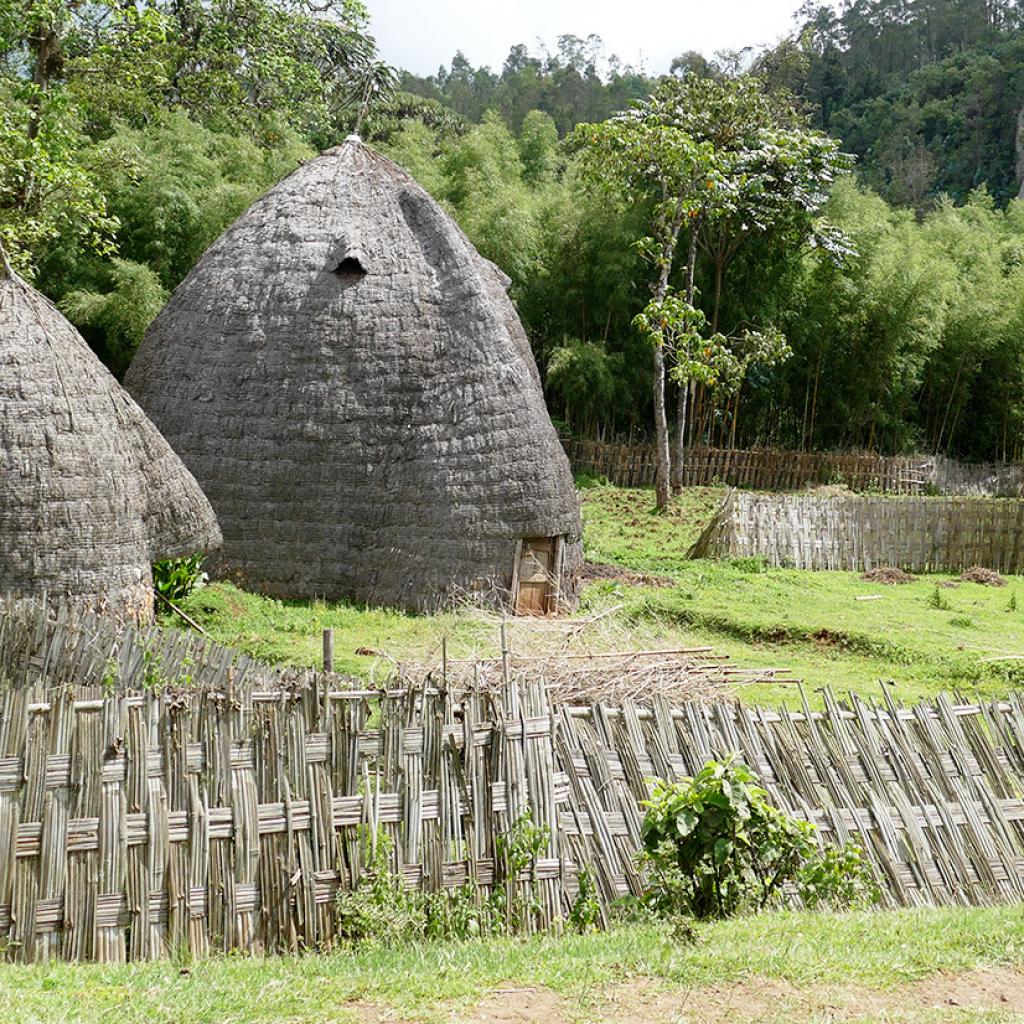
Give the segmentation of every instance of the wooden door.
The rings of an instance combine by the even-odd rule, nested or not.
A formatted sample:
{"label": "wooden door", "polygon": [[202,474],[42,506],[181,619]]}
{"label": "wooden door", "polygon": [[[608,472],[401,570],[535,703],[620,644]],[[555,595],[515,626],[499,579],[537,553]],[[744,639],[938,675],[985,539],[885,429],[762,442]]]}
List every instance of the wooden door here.
{"label": "wooden door", "polygon": [[515,611],[516,615],[544,615],[557,613],[558,607],[561,546],[561,538],[554,537],[524,538],[515,575],[518,584],[514,595]]}

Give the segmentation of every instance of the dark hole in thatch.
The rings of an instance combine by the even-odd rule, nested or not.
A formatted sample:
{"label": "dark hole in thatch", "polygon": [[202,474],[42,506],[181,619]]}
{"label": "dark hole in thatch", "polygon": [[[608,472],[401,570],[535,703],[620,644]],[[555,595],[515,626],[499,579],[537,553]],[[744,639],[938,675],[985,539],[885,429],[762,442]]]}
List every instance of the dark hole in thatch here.
{"label": "dark hole in thatch", "polygon": [[353,256],[346,256],[335,269],[334,273],[340,280],[348,282],[354,282],[360,280],[367,274],[359,259]]}

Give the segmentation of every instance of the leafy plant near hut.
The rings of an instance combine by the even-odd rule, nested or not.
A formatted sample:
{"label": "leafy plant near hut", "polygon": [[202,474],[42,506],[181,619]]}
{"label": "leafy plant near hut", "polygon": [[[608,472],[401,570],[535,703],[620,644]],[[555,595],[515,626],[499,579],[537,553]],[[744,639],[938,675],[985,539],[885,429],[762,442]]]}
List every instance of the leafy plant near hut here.
{"label": "leafy plant near hut", "polygon": [[595,881],[590,871],[585,868],[578,873],[578,890],[577,895],[570,909],[568,920],[570,928],[582,934],[596,930],[601,922],[601,907]]}
{"label": "leafy plant near hut", "polygon": [[723,760],[710,760],[696,776],[675,784],[656,780],[642,828],[644,852],[653,872],[649,903],[664,916],[686,915],[698,920],[729,917],[745,909],[764,909],[779,902],[787,885],[795,886],[813,902],[847,905],[858,900],[872,901],[866,871],[857,848],[847,845],[840,854],[818,852],[814,824],[791,815],[769,804],[767,791],[757,785],[758,776],[734,754]]}
{"label": "leafy plant near hut", "polygon": [[158,594],[170,601],[177,601],[186,598],[198,587],[205,583],[207,576],[202,567],[205,560],[205,554],[201,552],[179,558],[162,560],[153,564],[152,570],[154,587]]}

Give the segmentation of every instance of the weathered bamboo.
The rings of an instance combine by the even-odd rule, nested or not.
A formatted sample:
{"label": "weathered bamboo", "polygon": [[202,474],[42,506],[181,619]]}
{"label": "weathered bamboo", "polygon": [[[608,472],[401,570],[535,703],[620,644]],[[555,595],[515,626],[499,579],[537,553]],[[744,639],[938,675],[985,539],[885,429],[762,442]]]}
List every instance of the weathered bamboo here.
{"label": "weathered bamboo", "polygon": [[[95,618],[73,620],[20,609],[0,611],[0,943],[10,956],[29,961],[59,958],[113,962],[161,957],[178,950],[294,950],[329,946],[336,932],[335,895],[356,883],[381,834],[390,838],[391,868],[413,886],[448,891],[470,882],[480,901],[497,885],[527,911],[522,924],[528,931],[556,927],[572,905],[583,867],[595,880],[605,918],[614,898],[643,891],[645,879],[637,861],[644,800],[652,777],[683,779],[711,757],[737,751],[757,771],[775,803],[816,822],[822,843],[855,841],[861,845],[889,905],[1024,900],[1024,705],[1020,696],[985,704],[956,704],[946,697],[904,709],[887,689],[880,704],[851,697],[844,705],[826,692],[824,710],[771,711],[712,701],[670,705],[663,695],[613,706],[552,704],[544,674],[505,671],[500,689],[399,687],[383,692],[334,690],[337,680],[317,671],[278,672],[208,642],[174,632],[120,630]],[[527,811],[548,837],[538,857],[515,878],[504,871],[496,841]]]}

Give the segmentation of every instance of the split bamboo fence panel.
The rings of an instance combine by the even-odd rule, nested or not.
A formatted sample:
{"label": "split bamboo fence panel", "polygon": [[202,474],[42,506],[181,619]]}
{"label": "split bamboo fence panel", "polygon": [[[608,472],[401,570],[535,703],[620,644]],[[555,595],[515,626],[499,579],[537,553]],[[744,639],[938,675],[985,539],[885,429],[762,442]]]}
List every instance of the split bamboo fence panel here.
{"label": "split bamboo fence panel", "polygon": [[[684,486],[706,486],[722,484],[758,490],[794,491],[825,484],[842,484],[854,491],[876,491],[889,494],[913,495],[927,492],[981,496],[1024,496],[1024,466],[1011,463],[962,464],[941,456],[884,456],[872,453],[830,453],[789,451],[773,449],[737,450],[695,446],[685,451],[680,479]],[[562,441],[574,470],[602,475],[617,486],[648,486],[654,484],[655,472],[654,448],[649,445],[633,445],[581,440]]]}
{"label": "split bamboo fence panel", "polygon": [[857,495],[822,497],[810,495],[765,494],[731,491],[689,554],[693,557],[763,557],[770,565],[813,570],[867,571],[880,566],[896,566],[912,572],[953,572],[979,565],[1008,574],[1024,573],[1024,502],[1012,499],[938,498],[891,498]]}
{"label": "split bamboo fence panel", "polygon": [[[0,616],[0,946],[12,959],[126,961],[190,952],[294,950],[329,946],[336,935],[336,894],[352,886],[366,868],[368,843],[386,833],[393,869],[410,885],[436,891],[469,886],[481,901],[498,885],[531,897],[530,929],[558,928],[572,905],[584,866],[596,880],[605,916],[614,898],[643,893],[646,879],[637,861],[643,806],[653,776],[679,780],[710,758],[736,751],[755,768],[775,802],[818,823],[823,841],[860,841],[889,904],[995,903],[1024,897],[1024,710],[1019,699],[984,705],[957,705],[944,698],[909,709],[854,700],[843,708],[828,694],[825,712],[772,712],[715,702],[669,706],[663,699],[609,706],[552,705],[542,678],[510,675],[493,691],[456,693],[440,685],[377,691],[344,689],[341,677],[309,671],[275,671],[221,647],[178,632],[120,630],[97,619],[54,618],[22,608]],[[545,849],[519,877],[508,877],[495,841],[526,811],[549,834]]]}
{"label": "split bamboo fence panel", "polygon": [[650,777],[677,780],[693,774],[709,759],[736,752],[758,773],[774,804],[815,822],[823,842],[860,844],[880,886],[885,905],[990,904],[1024,900],[1024,707],[1018,694],[1009,701],[978,705],[955,704],[946,697],[904,709],[887,694],[878,705],[852,697],[843,707],[827,691],[825,711],[775,712],[725,703],[689,703],[675,708],[658,699],[649,706],[559,708],[556,742],[573,798],[562,825],[568,843],[573,844],[576,830],[588,839],[581,852],[607,900],[636,892],[643,882],[633,860]]}

